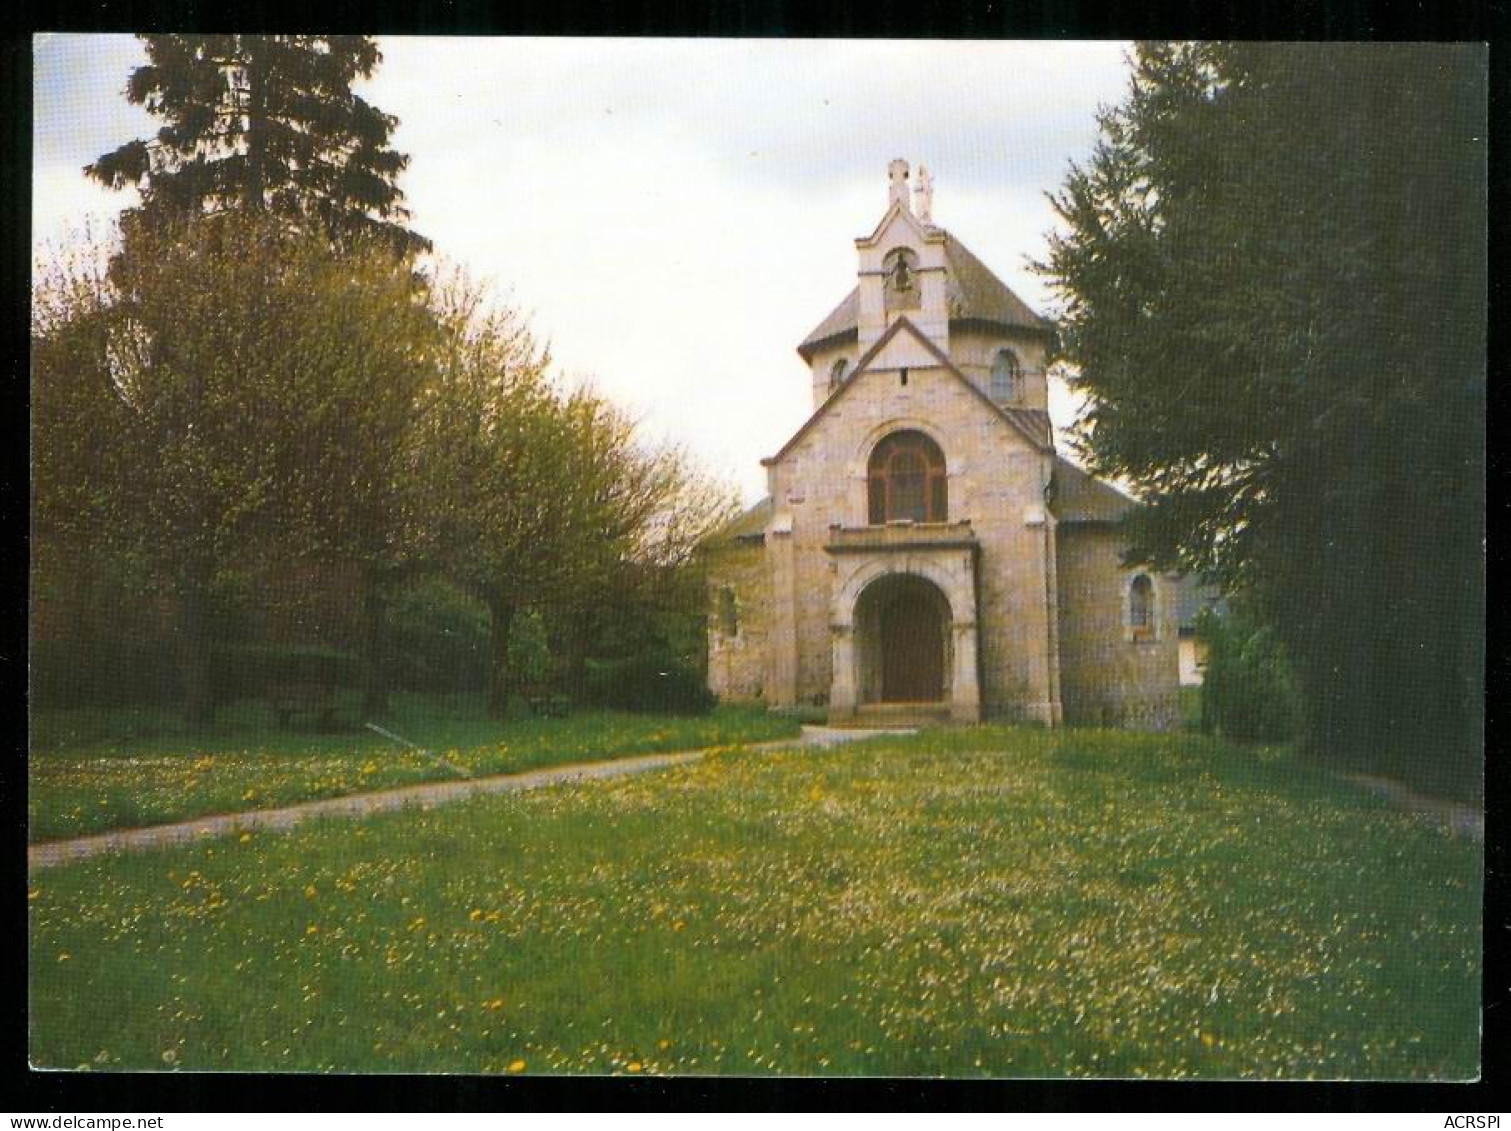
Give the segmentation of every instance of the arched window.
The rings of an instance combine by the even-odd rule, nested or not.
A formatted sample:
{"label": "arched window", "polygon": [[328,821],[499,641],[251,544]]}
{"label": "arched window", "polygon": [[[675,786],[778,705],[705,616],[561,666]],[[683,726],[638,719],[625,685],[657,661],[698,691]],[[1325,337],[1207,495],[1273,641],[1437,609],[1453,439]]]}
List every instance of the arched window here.
{"label": "arched window", "polygon": [[1011,350],[1003,349],[996,354],[991,371],[991,396],[993,400],[1004,401],[1015,399],[1018,395],[1019,365],[1017,358]]}
{"label": "arched window", "polygon": [[1141,574],[1133,578],[1128,591],[1128,621],[1131,638],[1135,641],[1154,639],[1154,594],[1152,582],[1147,575]]}
{"label": "arched window", "polygon": [[835,361],[830,371],[829,380],[829,390],[831,394],[839,389],[843,382],[847,373],[848,367],[847,359],[842,358]]}
{"label": "arched window", "polygon": [[915,522],[947,522],[947,478],[944,457],[937,444],[922,432],[900,431],[888,435],[873,449],[868,466],[868,507],[870,524],[877,525],[903,519]]}
{"label": "arched window", "polygon": [[888,251],[883,261],[886,289],[891,292],[902,293],[912,292],[916,286],[917,256],[911,249],[900,247]]}
{"label": "arched window", "polygon": [[736,597],[733,587],[725,586],[718,591],[718,621],[720,634],[726,637],[734,637],[738,635],[738,619]]}

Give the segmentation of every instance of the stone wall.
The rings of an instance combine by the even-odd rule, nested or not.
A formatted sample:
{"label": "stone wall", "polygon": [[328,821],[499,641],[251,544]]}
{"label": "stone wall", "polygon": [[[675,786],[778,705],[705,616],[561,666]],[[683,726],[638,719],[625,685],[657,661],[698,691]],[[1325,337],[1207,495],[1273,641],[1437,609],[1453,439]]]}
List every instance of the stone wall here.
{"label": "stone wall", "polygon": [[1073,724],[1169,729],[1179,725],[1178,679],[1179,675],[1175,580],[1149,572],[1154,588],[1154,627],[1149,639],[1135,640],[1128,624],[1128,588],[1134,576],[1143,571],[1123,567],[1120,562],[1121,541],[1111,526],[1060,526],[1058,530],[1061,686],[1066,721]]}
{"label": "stone wall", "polygon": [[[710,689],[723,701],[755,701],[766,697],[769,625],[769,568],[761,541],[749,541],[719,547],[708,554],[708,678]],[[725,632],[721,592],[727,588],[733,593],[737,631],[731,636]]]}
{"label": "stone wall", "polygon": [[[934,363],[923,367],[918,345],[905,329],[886,346],[864,373],[853,376],[845,392],[771,470],[776,526],[790,525],[791,567],[773,561],[779,580],[772,594],[791,592],[790,630],[773,607],[773,650],[793,649],[791,688],[771,687],[773,702],[827,702],[832,675],[831,608],[837,565],[824,550],[831,525],[866,526],[866,467],[870,450],[890,431],[913,427],[932,436],[944,452],[949,475],[949,519],[969,519],[982,547],[978,604],[983,706],[989,715],[1057,722],[1059,704],[1051,645],[1055,594],[1043,501],[1048,455],[1038,451],[953,374]],[[901,368],[908,365],[908,384],[902,384]]]}
{"label": "stone wall", "polygon": [[951,360],[984,394],[991,394],[990,374],[998,350],[1005,348],[1012,350],[1021,367],[1018,395],[1006,404],[1012,407],[1048,411],[1045,341],[1043,337],[1024,330],[1012,332],[994,331],[968,326],[951,329]]}

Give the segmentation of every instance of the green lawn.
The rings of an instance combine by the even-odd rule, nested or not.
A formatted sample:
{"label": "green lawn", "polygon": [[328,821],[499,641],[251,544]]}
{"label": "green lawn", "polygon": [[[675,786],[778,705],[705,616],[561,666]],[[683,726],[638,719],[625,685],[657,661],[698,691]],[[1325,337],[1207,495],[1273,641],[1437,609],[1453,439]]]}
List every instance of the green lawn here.
{"label": "green lawn", "polygon": [[31,1062],[51,1067],[279,1070],[1461,1079],[1477,1074],[1481,851],[1285,761],[1194,737],[981,728],[782,753],[727,752],[688,767],[383,816],[76,864],[32,876],[30,895]]}
{"label": "green lawn", "polygon": [[[276,727],[264,706],[250,702],[226,711],[210,734],[186,734],[175,718],[156,713],[62,714],[34,716],[29,766],[28,835],[32,842],[349,793],[459,775],[445,764],[364,729],[329,735]],[[796,736],[799,724],[750,707],[723,706],[706,716],[674,717],[590,711],[561,719],[525,719],[504,723],[488,719],[476,699],[397,696],[380,725],[473,774],[507,773],[556,764]]]}

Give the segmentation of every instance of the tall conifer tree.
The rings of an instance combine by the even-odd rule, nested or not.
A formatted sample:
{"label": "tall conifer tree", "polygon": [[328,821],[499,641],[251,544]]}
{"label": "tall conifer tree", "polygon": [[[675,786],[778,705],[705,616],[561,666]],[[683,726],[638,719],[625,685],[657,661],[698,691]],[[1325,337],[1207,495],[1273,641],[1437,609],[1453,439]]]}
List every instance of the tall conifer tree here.
{"label": "tall conifer tree", "polygon": [[1335,762],[1406,774],[1433,786],[1464,788],[1478,776],[1483,709],[1484,612],[1486,76],[1483,48],[1460,45],[1144,44],[1136,51],[1130,95],[1101,116],[1101,143],[1053,199],[1063,223],[1044,267],[1064,298],[1061,350],[1091,402],[1081,434],[1095,469],[1129,480],[1149,504],[1129,526],[1138,556],[1164,565],[1198,569],[1255,592],[1297,665],[1313,751]]}
{"label": "tall conifer tree", "polygon": [[149,62],[133,71],[125,91],[128,98],[164,121],[152,140],[134,140],[99,158],[85,172],[110,187],[138,186],[143,197],[134,217],[146,220],[161,213],[194,214],[241,208],[271,212],[309,231],[320,231],[340,246],[358,235],[377,236],[403,252],[427,249],[429,243],[406,227],[409,217],[396,181],[409,160],[389,145],[396,120],[353,92],[352,83],[373,73],[382,57],[371,36],[143,35]]}

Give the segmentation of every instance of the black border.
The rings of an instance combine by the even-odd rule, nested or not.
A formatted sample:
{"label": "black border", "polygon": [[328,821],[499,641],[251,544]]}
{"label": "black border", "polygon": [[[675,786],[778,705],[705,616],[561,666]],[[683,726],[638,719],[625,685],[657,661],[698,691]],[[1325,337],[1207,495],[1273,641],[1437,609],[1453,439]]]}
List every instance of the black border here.
{"label": "black border", "polygon": [[[1471,1084],[1086,1082],[693,1078],[651,1079],[149,1074],[82,1074],[30,1071],[26,1063],[25,895],[26,605],[19,599],[5,609],[0,659],[11,727],[0,764],[0,800],[6,837],[3,934],[16,956],[4,984],[2,1106],[14,1112],[289,1110],[297,1111],[566,1109],[1056,1111],[1254,1110],[1319,1112],[1492,1110],[1507,1073],[1511,974],[1507,967],[1507,762],[1495,739],[1504,717],[1500,693],[1511,690],[1511,667],[1501,633],[1492,630],[1487,679],[1487,794],[1483,1080]],[[1505,147],[1511,118],[1504,48],[1508,0],[1411,4],[1361,0],[1291,0],[1259,4],[1242,0],[1040,0],[1032,5],[1008,0],[843,0],[822,5],[792,0],[706,0],[705,4],[578,0],[500,8],[474,0],[446,0],[421,6],[390,1],[283,10],[264,1],[235,8],[236,30],[366,31],[379,34],[930,38],[1193,38],[1488,41],[1490,45],[1490,153],[1491,373],[1505,355],[1505,333],[1496,316],[1506,309],[1507,284],[1493,270],[1507,252]],[[0,228],[5,253],[6,373],[0,404],[15,432],[5,450],[0,516],[11,552],[3,559],[11,594],[25,594],[27,507],[26,355],[30,244],[32,31],[224,30],[233,25],[228,6],[201,0],[70,3],[53,0],[6,13],[0,63],[4,94],[0,186],[9,223]],[[1501,508],[1508,460],[1490,441],[1491,512]],[[1491,540],[1488,584],[1505,579],[1506,552]],[[1491,380],[1492,420],[1508,399],[1503,381]]]}

